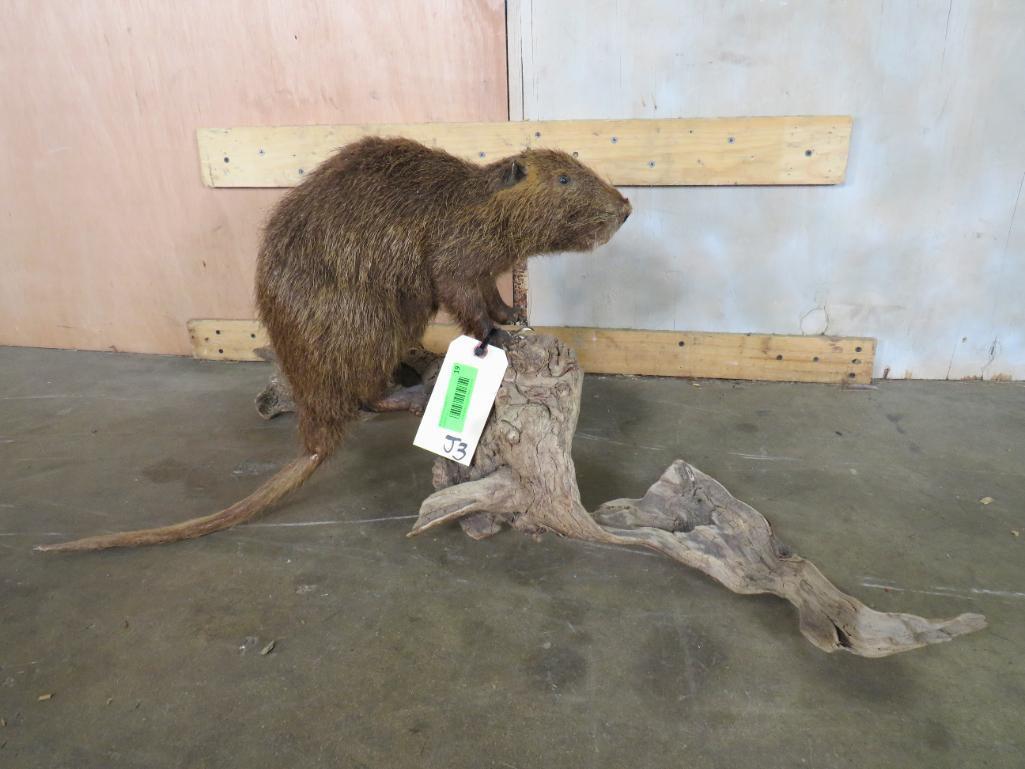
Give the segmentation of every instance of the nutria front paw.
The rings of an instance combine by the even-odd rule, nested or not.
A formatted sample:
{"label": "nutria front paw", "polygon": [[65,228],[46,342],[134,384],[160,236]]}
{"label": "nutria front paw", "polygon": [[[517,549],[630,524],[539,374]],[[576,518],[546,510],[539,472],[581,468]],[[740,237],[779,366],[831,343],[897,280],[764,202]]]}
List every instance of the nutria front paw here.
{"label": "nutria front paw", "polygon": [[492,320],[498,325],[504,325],[517,324],[522,322],[518,309],[504,304],[504,301],[502,304],[491,308],[489,314]]}
{"label": "nutria front paw", "polygon": [[505,349],[510,341],[514,337],[509,332],[496,326],[491,329],[480,344],[474,350],[475,355],[482,358],[486,353],[486,347],[490,345],[503,349]]}
{"label": "nutria front paw", "polygon": [[488,344],[495,346],[502,349],[506,349],[513,336],[511,333],[502,328],[496,327],[492,332],[488,340]]}
{"label": "nutria front paw", "polygon": [[500,325],[513,326],[520,328],[526,327],[528,324],[526,313],[520,309],[514,308],[505,319],[500,322],[496,319],[495,322]]}

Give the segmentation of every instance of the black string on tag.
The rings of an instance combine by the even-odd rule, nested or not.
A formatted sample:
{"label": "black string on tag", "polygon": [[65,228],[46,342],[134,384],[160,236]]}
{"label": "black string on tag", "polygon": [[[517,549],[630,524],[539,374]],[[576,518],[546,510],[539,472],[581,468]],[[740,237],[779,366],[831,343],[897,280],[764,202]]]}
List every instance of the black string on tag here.
{"label": "black string on tag", "polygon": [[483,340],[474,350],[474,354],[478,357],[485,357],[487,353],[488,344],[493,335],[499,330],[494,325],[485,336]]}

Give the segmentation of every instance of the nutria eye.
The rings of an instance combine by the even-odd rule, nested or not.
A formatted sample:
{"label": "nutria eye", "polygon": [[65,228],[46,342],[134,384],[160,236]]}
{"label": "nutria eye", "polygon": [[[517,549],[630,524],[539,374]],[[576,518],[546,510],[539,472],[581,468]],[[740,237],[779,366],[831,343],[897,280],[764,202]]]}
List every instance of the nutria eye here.
{"label": "nutria eye", "polygon": [[570,180],[568,176],[564,175],[560,175],[559,179],[559,183],[563,185],[567,185],[568,184]]}

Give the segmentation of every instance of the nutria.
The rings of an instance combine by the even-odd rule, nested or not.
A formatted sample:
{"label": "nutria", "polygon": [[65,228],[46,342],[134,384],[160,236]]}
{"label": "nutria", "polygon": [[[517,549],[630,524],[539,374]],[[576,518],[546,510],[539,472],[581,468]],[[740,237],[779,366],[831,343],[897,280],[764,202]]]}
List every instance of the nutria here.
{"label": "nutria", "polygon": [[376,403],[384,393],[403,352],[421,339],[430,318],[442,305],[453,315],[465,334],[486,341],[499,323],[509,322],[512,312],[496,292],[495,279],[523,257],[552,252],[589,250],[609,240],[632,211],[628,200],[576,159],[561,151],[534,149],[485,165],[478,165],[406,139],[367,138],[339,150],[282,199],[268,221],[257,261],[256,304],[282,368],[293,389],[305,452],[244,499],[219,512],[170,526],[94,537],[37,548],[43,550],[89,550],[163,543],[198,537],[246,521],[302,484],[335,448],[362,405]]}

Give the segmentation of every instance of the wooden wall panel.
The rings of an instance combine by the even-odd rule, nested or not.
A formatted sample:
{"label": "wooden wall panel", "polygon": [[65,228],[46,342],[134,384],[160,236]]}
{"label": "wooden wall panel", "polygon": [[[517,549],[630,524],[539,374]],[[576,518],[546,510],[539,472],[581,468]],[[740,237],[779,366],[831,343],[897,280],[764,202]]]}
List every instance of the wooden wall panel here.
{"label": "wooden wall panel", "polygon": [[196,128],[207,125],[367,122],[495,121],[507,119],[504,13],[502,0],[438,0],[423,4],[386,0],[287,2],[283,0],[183,0],[178,2],[95,0],[88,3],[5,3],[0,35],[0,220],[0,343],[185,354],[190,348],[185,322],[189,317],[252,316],[251,285],[260,224],[280,190],[211,190],[202,184],[196,160]]}
{"label": "wooden wall panel", "polygon": [[[534,332],[555,335],[574,349],[585,372],[619,374],[865,385],[870,384],[876,343],[872,338],[849,337],[655,331],[567,327],[533,327]],[[263,359],[255,350],[270,344],[265,330],[257,320],[193,319],[188,325],[195,358],[208,360],[255,361]],[[461,334],[459,326],[433,323],[427,329],[423,339],[424,348],[443,355],[450,342]]]}
{"label": "wooden wall panel", "polygon": [[483,123],[315,125],[218,128],[203,128],[197,133],[203,182],[212,187],[288,187],[300,184],[307,173],[342,146],[368,136],[403,136],[477,163],[489,163],[527,148],[552,148],[571,153],[615,185],[654,186],[818,185],[839,184],[844,180],[852,121],[848,115],[620,120],[573,120]]}

